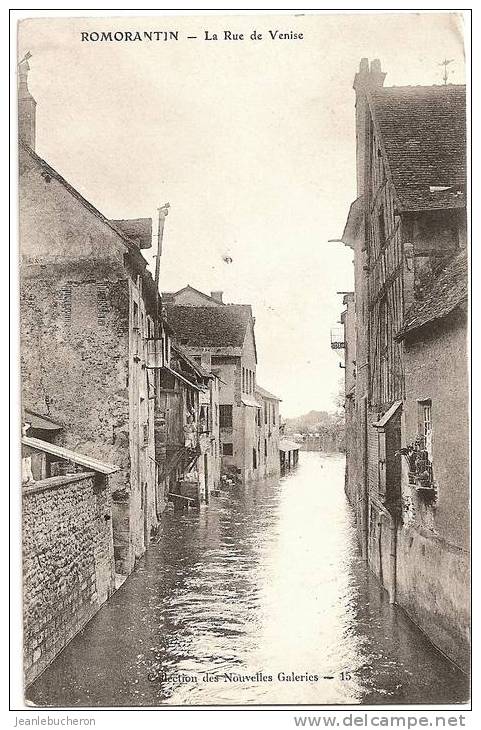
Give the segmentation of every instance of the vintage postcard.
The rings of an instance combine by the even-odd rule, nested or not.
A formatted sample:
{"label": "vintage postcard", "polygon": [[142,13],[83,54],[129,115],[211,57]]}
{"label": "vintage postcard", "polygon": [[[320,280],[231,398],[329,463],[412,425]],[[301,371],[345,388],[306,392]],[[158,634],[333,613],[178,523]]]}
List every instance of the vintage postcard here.
{"label": "vintage postcard", "polygon": [[129,14],[27,16],[18,22],[17,58],[21,417],[24,703],[28,709],[301,706],[372,708],[415,705],[468,707],[470,700],[470,525],[468,327],[469,266],[466,72],[469,14],[461,12],[342,12],[206,15]]}

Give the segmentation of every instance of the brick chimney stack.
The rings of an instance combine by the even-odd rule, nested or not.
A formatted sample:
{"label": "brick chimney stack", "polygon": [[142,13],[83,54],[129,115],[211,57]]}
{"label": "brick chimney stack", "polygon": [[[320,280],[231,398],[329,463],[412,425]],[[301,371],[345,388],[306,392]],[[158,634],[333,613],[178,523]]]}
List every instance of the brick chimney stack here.
{"label": "brick chimney stack", "polygon": [[36,102],[28,88],[28,72],[30,68],[28,61],[30,55],[29,52],[18,65],[18,131],[19,139],[23,140],[26,144],[34,150],[35,146],[36,120]]}
{"label": "brick chimney stack", "polygon": [[202,367],[210,372],[212,367],[211,352],[207,349],[204,348],[201,353],[201,365]]}
{"label": "brick chimney stack", "polygon": [[211,298],[215,300],[217,302],[221,304],[223,304],[223,291],[211,291]]}
{"label": "brick chimney stack", "polygon": [[355,76],[353,87],[356,93],[356,134],[357,180],[357,192],[358,196],[363,194],[365,185],[365,172],[366,150],[368,147],[368,136],[369,132],[367,106],[367,93],[372,90],[382,88],[387,73],[382,72],[380,59],[373,59],[370,64],[367,58],[361,58],[359,69]]}

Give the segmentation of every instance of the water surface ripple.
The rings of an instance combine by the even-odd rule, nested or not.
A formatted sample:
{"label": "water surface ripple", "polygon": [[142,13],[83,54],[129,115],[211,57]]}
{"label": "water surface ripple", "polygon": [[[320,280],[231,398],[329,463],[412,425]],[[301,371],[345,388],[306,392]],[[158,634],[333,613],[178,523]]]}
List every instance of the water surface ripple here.
{"label": "water surface ripple", "polygon": [[36,705],[63,706],[149,706],[165,704],[350,704],[454,703],[468,700],[468,684],[465,676],[435,650],[398,607],[390,607],[385,593],[366,569],[358,554],[352,515],[343,491],[344,459],[341,455],[302,453],[298,470],[282,478],[227,490],[198,513],[164,515],[161,536],[151,545],[135,572],[26,693]]}

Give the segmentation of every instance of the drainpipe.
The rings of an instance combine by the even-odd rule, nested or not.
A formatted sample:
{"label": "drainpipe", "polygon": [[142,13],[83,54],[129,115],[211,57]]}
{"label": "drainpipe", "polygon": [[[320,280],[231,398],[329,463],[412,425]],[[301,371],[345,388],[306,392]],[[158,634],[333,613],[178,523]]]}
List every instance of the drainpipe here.
{"label": "drainpipe", "polygon": [[390,581],[389,594],[390,604],[396,604],[397,574],[397,523],[394,516],[390,514]]}
{"label": "drainpipe", "polygon": [[368,521],[369,517],[368,510],[368,457],[367,434],[367,399],[365,395],[362,400],[362,423],[363,435],[362,442],[363,446],[362,461],[362,470],[361,474],[362,478],[361,491],[361,550],[363,559],[368,562]]}

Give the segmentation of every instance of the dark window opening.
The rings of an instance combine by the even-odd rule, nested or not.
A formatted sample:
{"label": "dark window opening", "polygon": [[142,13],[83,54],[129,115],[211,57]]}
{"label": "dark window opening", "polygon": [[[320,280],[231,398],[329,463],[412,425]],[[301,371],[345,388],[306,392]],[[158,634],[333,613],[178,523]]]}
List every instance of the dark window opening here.
{"label": "dark window opening", "polygon": [[219,409],[220,421],[220,428],[231,428],[233,420],[233,405],[220,405]]}
{"label": "dark window opening", "polygon": [[223,443],[222,446],[222,452],[224,456],[233,456],[233,444],[231,443]]}

